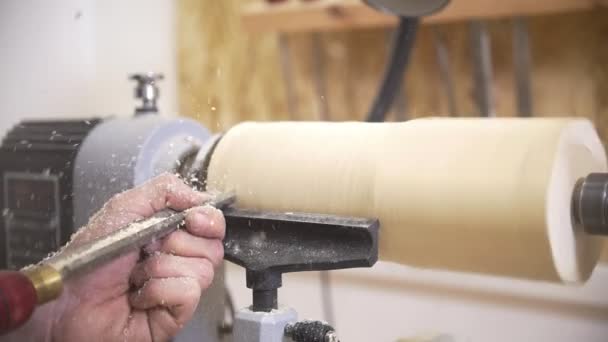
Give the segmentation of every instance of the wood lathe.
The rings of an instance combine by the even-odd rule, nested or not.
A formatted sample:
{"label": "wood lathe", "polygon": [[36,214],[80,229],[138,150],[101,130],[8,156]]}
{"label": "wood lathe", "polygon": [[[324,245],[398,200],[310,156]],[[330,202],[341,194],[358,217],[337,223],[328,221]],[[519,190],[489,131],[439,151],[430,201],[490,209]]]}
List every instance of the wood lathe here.
{"label": "wood lathe", "polygon": [[208,178],[209,188],[216,191],[236,190],[238,207],[262,210],[315,212],[350,216],[379,218],[381,224],[380,259],[417,267],[498,275],[511,277],[572,283],[586,281],[597,262],[603,240],[595,234],[605,234],[605,175],[606,165],[605,153],[591,122],[579,119],[466,119],[429,118],[399,123],[324,123],[320,122],[244,123],[234,127],[226,133],[216,148],[210,163]]}
{"label": "wood lathe", "polygon": [[[235,192],[235,208],[224,210],[227,221],[226,258],[247,268],[247,285],[254,290],[253,306],[236,314],[235,337],[245,338],[253,333],[282,335],[285,326],[296,321],[295,311],[278,307],[277,294],[283,272],[373,266],[379,251],[380,259],[423,268],[433,268],[572,283],[586,281],[596,264],[604,235],[608,233],[606,155],[591,123],[578,119],[423,119],[400,123],[309,123],[305,122],[243,123],[220,135],[192,135],[205,130],[196,123],[180,120],[177,125],[157,116],[141,116],[130,119],[96,121],[74,155],[71,172],[59,173],[53,168],[35,172],[36,155],[49,154],[49,137],[43,134],[60,131],[66,133],[73,123],[24,122],[6,136],[2,146],[3,161],[14,160],[2,167],[5,197],[3,207],[9,212],[3,227],[8,238],[6,256],[13,263],[23,248],[13,236],[29,232],[31,240],[41,233],[17,228],[35,218],[56,217],[49,208],[63,209],[72,205],[77,214],[74,227],[79,225],[120,188],[108,190],[115,182],[125,189],[161,171],[178,172],[198,186],[213,192]],[[54,273],[42,267],[40,272],[23,271],[32,282],[45,285]],[[49,195],[44,184],[71,184],[73,192],[69,199],[49,205],[68,190],[55,185]],[[143,129],[144,143],[131,152],[123,146],[138,146],[132,132],[135,127]],[[270,312],[281,323],[270,328],[262,318]],[[332,334],[329,326],[320,324],[315,331],[321,334]],[[135,158],[134,162],[117,168],[115,162]],[[293,334],[311,327],[292,326]],[[112,143],[104,139],[110,131],[116,139]],[[146,177],[137,172],[155,170]],[[21,146],[25,138],[32,146]],[[39,295],[41,303],[49,299]]]}
{"label": "wood lathe", "polygon": [[[590,121],[578,119],[422,119],[399,123],[319,123],[307,122],[241,123],[221,135],[212,135],[196,121],[141,114],[132,118],[42,122],[24,121],[7,134],[0,149],[1,202],[5,217],[2,223],[5,267],[15,269],[35,263],[66,242],[69,236],[113,195],[166,171],[179,173],[201,189],[222,193],[234,191],[237,203],[224,211],[227,221],[226,258],[247,268],[247,284],[253,291],[253,306],[236,313],[234,331],[235,341],[246,341],[249,336],[263,336],[266,341],[278,340],[285,335],[299,336],[303,330],[324,336],[334,336],[330,326],[319,322],[301,325],[294,310],[278,306],[277,293],[284,272],[371,266],[379,258],[410,266],[571,283],[584,282],[596,265],[604,234],[608,233],[606,160],[604,150]],[[219,342],[223,315],[216,304],[204,304],[183,333]],[[58,272],[24,272],[30,282],[46,283]],[[220,302],[223,285],[220,276],[207,300]],[[49,298],[35,292],[40,303]]]}

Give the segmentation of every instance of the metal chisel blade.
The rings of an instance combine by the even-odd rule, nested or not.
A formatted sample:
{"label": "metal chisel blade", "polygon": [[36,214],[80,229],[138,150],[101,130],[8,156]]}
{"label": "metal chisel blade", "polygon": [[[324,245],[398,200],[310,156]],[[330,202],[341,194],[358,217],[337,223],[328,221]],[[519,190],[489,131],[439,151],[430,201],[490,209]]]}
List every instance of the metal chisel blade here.
{"label": "metal chisel blade", "polygon": [[[146,219],[131,223],[99,239],[84,244],[46,259],[42,263],[51,266],[61,273],[64,279],[78,272],[89,270],[99,265],[165,236],[175,230],[184,220],[189,210],[177,211],[170,209],[165,209]],[[204,204],[220,209],[230,205],[236,200],[234,192],[220,193]]]}

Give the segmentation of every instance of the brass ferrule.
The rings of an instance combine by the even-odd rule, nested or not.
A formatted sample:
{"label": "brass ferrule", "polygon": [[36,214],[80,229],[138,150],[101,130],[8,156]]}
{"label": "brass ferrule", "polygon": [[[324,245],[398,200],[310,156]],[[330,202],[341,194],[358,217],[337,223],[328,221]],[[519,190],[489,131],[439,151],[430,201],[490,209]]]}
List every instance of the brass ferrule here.
{"label": "brass ferrule", "polygon": [[63,286],[63,282],[61,274],[51,266],[43,264],[35,265],[22,270],[22,271],[31,281],[35,289],[37,296],[37,303],[40,305],[55,299],[59,297],[62,291]]}

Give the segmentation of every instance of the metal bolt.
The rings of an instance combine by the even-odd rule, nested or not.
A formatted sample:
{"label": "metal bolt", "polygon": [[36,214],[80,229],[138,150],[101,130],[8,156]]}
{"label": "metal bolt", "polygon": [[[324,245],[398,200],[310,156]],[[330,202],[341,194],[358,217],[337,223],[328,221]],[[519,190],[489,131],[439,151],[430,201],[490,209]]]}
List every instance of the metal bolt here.
{"label": "metal bolt", "polygon": [[159,87],[156,85],[157,81],[165,79],[162,74],[148,72],[150,73],[134,74],[128,78],[137,82],[135,90],[135,97],[142,100],[142,106],[137,108],[135,112],[137,114],[142,114],[157,113],[158,111],[156,103],[160,95]]}

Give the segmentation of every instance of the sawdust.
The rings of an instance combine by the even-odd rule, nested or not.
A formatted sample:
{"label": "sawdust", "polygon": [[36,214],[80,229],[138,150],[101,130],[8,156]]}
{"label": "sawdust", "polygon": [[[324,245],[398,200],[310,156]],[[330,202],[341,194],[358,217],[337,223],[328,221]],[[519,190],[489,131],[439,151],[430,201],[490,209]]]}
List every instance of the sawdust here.
{"label": "sawdust", "polygon": [[146,228],[151,226],[164,220],[164,217],[150,217],[150,218],[132,223],[122,229],[117,230],[99,239],[82,245],[72,250],[65,250],[50,257],[43,261],[43,263],[51,266],[63,274],[66,270],[71,269],[83,261],[92,256],[92,254],[104,249],[108,249],[113,245],[120,241],[124,240],[129,237],[134,236],[141,232]]}

